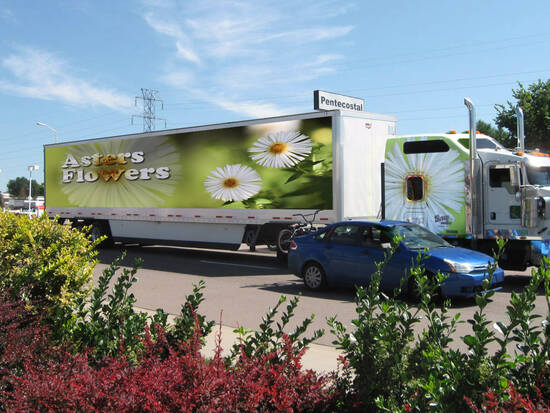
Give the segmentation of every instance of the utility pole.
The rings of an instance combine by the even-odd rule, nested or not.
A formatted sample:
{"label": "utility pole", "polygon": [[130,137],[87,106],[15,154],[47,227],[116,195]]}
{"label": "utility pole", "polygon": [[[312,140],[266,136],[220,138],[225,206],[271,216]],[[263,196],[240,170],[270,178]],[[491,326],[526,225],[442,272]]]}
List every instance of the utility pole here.
{"label": "utility pole", "polygon": [[138,117],[143,119],[143,127],[144,132],[149,132],[155,129],[155,121],[158,120],[164,121],[165,127],[166,129],[166,120],[163,118],[159,118],[155,117],[155,102],[161,102],[161,109],[163,109],[163,101],[157,97],[158,91],[154,90],[147,89],[141,88],[142,96],[135,96],[135,106],[137,106],[138,99],[143,100],[143,115],[132,115],[132,119],[131,123],[133,124],[134,117]]}

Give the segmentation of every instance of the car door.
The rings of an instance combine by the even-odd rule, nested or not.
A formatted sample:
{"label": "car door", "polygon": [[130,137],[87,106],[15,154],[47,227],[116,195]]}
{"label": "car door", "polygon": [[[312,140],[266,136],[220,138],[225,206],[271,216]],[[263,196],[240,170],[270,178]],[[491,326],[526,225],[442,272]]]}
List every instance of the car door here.
{"label": "car door", "polygon": [[[360,285],[370,282],[371,277],[377,270],[377,263],[382,263],[386,258],[386,254],[390,253],[391,241],[392,237],[387,228],[374,224],[372,225],[365,225],[362,231],[361,248],[361,257],[360,266],[361,276],[355,280],[355,284]],[[403,254],[399,246],[382,269],[380,287],[382,290],[391,291],[399,286],[402,278],[406,277],[407,269],[410,265],[407,259],[407,254]]]}
{"label": "car door", "polygon": [[[355,280],[355,285],[366,285],[370,281],[372,274],[377,271],[377,262],[383,262],[385,258],[385,250],[384,246],[389,243],[389,239],[385,236],[381,227],[374,225],[364,225],[361,231],[360,252],[361,256],[360,265],[360,273]],[[382,279],[381,286],[384,280]]]}
{"label": "car door", "polygon": [[358,273],[361,267],[361,249],[360,245],[361,225],[354,223],[344,223],[334,227],[329,235],[325,245],[326,270],[326,274],[329,284],[351,285],[354,284]]}
{"label": "car door", "polygon": [[521,225],[521,201],[515,196],[520,188],[512,186],[512,178],[516,166],[512,164],[507,165],[487,164],[485,169],[487,193],[485,200],[485,220],[489,226],[494,225]]}

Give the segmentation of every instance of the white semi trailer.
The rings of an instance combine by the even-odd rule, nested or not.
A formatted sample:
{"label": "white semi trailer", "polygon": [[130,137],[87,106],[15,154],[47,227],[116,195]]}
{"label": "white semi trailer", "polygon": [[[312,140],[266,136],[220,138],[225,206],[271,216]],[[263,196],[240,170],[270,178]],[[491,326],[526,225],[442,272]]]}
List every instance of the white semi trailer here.
{"label": "white semi trailer", "polygon": [[106,235],[110,241],[231,249],[237,249],[244,243],[253,248],[261,244],[276,245],[278,233],[290,224],[299,220],[294,214],[308,214],[318,210],[317,223],[321,224],[354,217],[378,217],[382,200],[381,165],[384,161],[386,140],[396,134],[396,117],[385,115],[340,111],[328,111],[296,115],[102,138],[45,145],[45,177],[46,211],[49,216],[71,221],[76,225],[93,225],[92,236]]}
{"label": "white semi trailer", "polygon": [[316,224],[324,224],[351,218],[383,218],[413,221],[429,228],[456,244],[490,253],[498,236],[510,240],[501,262],[504,268],[519,269],[539,264],[542,256],[548,255],[550,234],[550,155],[525,150],[523,142],[523,115],[518,108],[518,148],[507,150],[490,137],[475,133],[475,110],[471,101],[464,99],[470,111],[470,133],[396,136],[396,117],[363,112],[329,111],[53,144],[45,146],[45,175],[46,209],[49,216],[71,221],[76,225],[92,225],[92,236],[106,235],[109,241],[230,249],[238,249],[243,243],[254,249],[256,245],[276,245],[279,232],[301,219],[295,214],[310,214],[319,209]]}

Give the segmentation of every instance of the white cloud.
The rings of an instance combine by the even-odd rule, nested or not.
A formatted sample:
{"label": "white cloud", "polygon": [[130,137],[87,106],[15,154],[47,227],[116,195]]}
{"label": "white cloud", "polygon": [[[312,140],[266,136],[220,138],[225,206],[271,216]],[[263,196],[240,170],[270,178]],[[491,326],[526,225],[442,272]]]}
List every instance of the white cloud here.
{"label": "white cloud", "polygon": [[166,21],[155,17],[152,13],[147,13],[144,17],[149,26],[159,33],[174,39],[178,56],[195,63],[200,63],[200,59],[192,49],[191,43],[189,39],[185,34],[181,26],[175,23]]}
{"label": "white cloud", "polygon": [[13,54],[3,59],[1,63],[4,68],[14,76],[15,80],[0,79],[0,90],[5,92],[27,97],[48,100],[58,100],[65,103],[82,106],[103,106],[118,110],[124,110],[132,106],[132,98],[109,89],[98,87],[85,80],[70,75],[71,70],[66,62],[47,52],[29,48],[20,48],[17,54]]}
{"label": "white cloud", "polygon": [[192,73],[188,71],[174,71],[169,73],[168,73],[161,77],[161,79],[163,82],[175,87],[183,89],[192,86],[193,80],[194,82],[194,77]]}
{"label": "white cloud", "polygon": [[345,27],[321,28],[312,28],[296,30],[285,32],[275,33],[258,40],[258,42],[264,42],[279,39],[283,39],[295,43],[309,43],[341,37],[347,35],[354,28],[351,26],[343,26]]}
{"label": "white cloud", "polygon": [[233,100],[225,98],[222,96],[214,96],[206,94],[199,90],[189,90],[196,96],[202,100],[220,107],[224,109],[238,114],[242,114],[254,118],[263,118],[283,115],[288,114],[288,111],[280,108],[275,105],[258,102],[243,100]]}
{"label": "white cloud", "polygon": [[8,22],[15,22],[16,20],[14,13],[9,9],[5,8],[1,9],[0,10],[0,20]]}
{"label": "white cloud", "polygon": [[281,109],[276,106],[261,103],[265,96],[285,94],[296,95],[296,90],[316,89],[318,79],[336,73],[335,62],[342,60],[342,56],[331,51],[341,52],[346,37],[354,28],[345,19],[345,14],[354,7],[351,1],[344,6],[337,0],[305,0],[299,3],[286,0],[275,2],[267,0],[234,0],[222,2],[215,0],[202,0],[198,2],[182,2],[177,5],[168,6],[164,1],[162,10],[147,6],[150,0],[144,0],[145,11],[143,17],[149,27],[172,42],[174,52],[165,63],[167,72],[159,78],[172,87],[181,89],[194,98],[227,110],[252,116],[271,116],[289,112],[289,108]]}

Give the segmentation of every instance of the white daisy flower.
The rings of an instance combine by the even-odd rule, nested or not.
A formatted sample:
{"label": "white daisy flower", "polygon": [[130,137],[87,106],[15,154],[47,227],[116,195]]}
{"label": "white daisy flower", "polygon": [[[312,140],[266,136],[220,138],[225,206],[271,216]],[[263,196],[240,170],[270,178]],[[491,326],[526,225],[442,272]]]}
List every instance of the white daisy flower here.
{"label": "white daisy flower", "polygon": [[312,147],[312,141],[308,136],[304,135],[297,131],[281,131],[283,132],[269,133],[267,136],[259,138],[248,151],[255,154],[250,157],[260,165],[272,168],[290,167],[296,165],[304,159],[311,153]]}
{"label": "white daisy flower", "polygon": [[[465,202],[464,191],[464,163],[460,161],[458,152],[454,150],[442,153],[403,154],[397,143],[387,156],[385,185],[386,201],[386,215],[388,219],[407,220],[425,226],[435,232],[440,232],[446,229],[453,220],[452,214],[458,214]],[[415,180],[421,188],[421,198],[418,194],[407,194],[407,180]],[[412,195],[421,199],[408,199]]]}
{"label": "white daisy flower", "polygon": [[245,200],[258,193],[262,185],[261,179],[257,172],[250,167],[238,164],[228,165],[222,168],[219,167],[210,172],[204,183],[206,189],[214,198],[223,200],[224,202],[231,201],[240,201]]}

